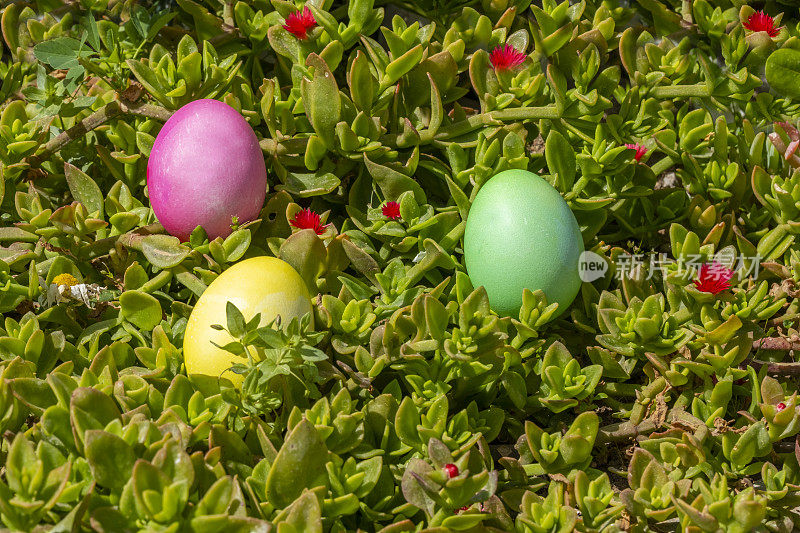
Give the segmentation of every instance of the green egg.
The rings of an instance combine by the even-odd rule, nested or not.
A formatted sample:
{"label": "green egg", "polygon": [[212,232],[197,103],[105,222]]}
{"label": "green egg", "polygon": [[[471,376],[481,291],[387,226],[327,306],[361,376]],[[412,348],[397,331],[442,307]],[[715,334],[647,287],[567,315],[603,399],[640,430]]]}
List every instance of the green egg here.
{"label": "green egg", "polygon": [[525,170],[506,170],[489,179],[479,191],[469,211],[464,238],[464,252],[467,271],[475,287],[485,286],[492,310],[503,316],[516,316],[522,305],[523,289],[542,290],[550,303],[558,302],[560,314],[572,303],[582,285],[578,271],[579,258],[584,249],[583,241],[575,216],[559,192],[539,176]]}

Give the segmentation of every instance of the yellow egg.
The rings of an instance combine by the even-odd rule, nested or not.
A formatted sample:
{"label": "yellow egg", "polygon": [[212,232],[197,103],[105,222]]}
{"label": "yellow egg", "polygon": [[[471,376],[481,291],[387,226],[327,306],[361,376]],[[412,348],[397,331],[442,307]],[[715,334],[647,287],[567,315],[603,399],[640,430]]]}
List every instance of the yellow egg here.
{"label": "yellow egg", "polygon": [[239,387],[244,377],[228,370],[235,362],[246,362],[246,358],[236,356],[215,346],[212,341],[222,347],[233,340],[227,332],[213,329],[212,324],[226,325],[226,302],[232,302],[242,313],[247,321],[252,319],[257,313],[261,313],[261,325],[267,324],[280,315],[282,324],[287,325],[293,317],[301,317],[311,311],[310,295],[302,278],[289,264],[277,258],[264,256],[247,259],[234,265],[226,270],[212,282],[199,299],[192,312],[186,327],[183,352],[187,374],[227,378]]}

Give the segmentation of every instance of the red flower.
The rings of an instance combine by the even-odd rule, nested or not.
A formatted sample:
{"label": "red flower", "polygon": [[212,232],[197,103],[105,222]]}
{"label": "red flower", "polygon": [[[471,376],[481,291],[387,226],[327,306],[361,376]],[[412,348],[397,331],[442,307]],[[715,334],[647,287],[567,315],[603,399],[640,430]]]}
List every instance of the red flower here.
{"label": "red flower", "polygon": [[785,403],[781,402],[776,405],[776,408],[778,412],[779,412],[783,411],[786,407]]}
{"label": "red flower", "polygon": [[781,28],[776,28],[774,25],[774,19],[762,11],[755,11],[744,24],[745,28],[754,32],[766,32],[771,37],[776,37],[779,33]]}
{"label": "red flower", "polygon": [[317,235],[323,234],[328,225],[322,225],[321,222],[320,215],[308,208],[306,208],[296,213],[292,220],[290,221],[290,225],[299,229],[313,229]]}
{"label": "red flower", "polygon": [[697,290],[713,294],[717,294],[725,290],[730,289],[730,280],[735,272],[715,262],[711,264],[706,263],[701,266],[699,277],[694,282]]}
{"label": "red flower", "polygon": [[459,508],[454,511],[454,514],[459,514],[469,509],[470,506],[464,506]]}
{"label": "red flower", "polygon": [[455,464],[449,463],[445,465],[444,464],[444,469],[448,476],[451,479],[459,475],[459,470],[458,468]]}
{"label": "red flower", "polygon": [[635,150],[634,158],[638,163],[647,152],[646,147],[637,143],[628,143],[624,146],[629,149]]}
{"label": "red flower", "polygon": [[382,214],[389,219],[398,220],[402,218],[400,212],[400,208],[399,203],[392,201],[385,203],[382,209]]}
{"label": "red flower", "polygon": [[313,15],[307,7],[304,7],[302,12],[292,12],[286,19],[283,28],[300,40],[304,40],[308,38],[307,31],[315,27],[317,23]]}
{"label": "red flower", "polygon": [[491,52],[490,57],[490,61],[495,71],[502,71],[516,68],[524,62],[527,56],[523,53],[517,50],[512,45],[507,44],[494,48]]}

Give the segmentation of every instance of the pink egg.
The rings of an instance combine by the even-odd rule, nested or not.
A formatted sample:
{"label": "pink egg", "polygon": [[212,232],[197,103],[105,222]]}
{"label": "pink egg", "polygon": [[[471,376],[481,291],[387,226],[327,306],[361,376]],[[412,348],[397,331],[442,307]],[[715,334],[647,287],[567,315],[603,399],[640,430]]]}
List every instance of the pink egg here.
{"label": "pink egg", "polygon": [[233,216],[237,217],[240,224],[257,218],[263,205],[267,189],[265,160],[254,132],[239,112],[223,102],[207,99],[194,101],[182,107],[169,118],[157,136],[150,154],[147,170],[147,184],[152,207],[159,221],[169,233],[185,241],[198,225],[204,228],[210,239],[228,236]]}

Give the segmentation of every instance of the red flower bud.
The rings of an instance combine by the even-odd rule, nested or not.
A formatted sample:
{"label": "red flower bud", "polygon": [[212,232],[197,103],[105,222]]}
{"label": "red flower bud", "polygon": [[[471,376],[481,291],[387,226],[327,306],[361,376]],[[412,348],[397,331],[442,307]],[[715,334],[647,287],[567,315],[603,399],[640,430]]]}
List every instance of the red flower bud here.
{"label": "red flower bud", "polygon": [[286,18],[283,28],[300,40],[304,40],[308,38],[308,31],[316,26],[317,22],[308,7],[306,7],[300,12],[293,12]]}
{"label": "red flower bud", "polygon": [[327,225],[321,225],[320,215],[308,208],[306,208],[296,213],[292,220],[290,220],[290,225],[299,229],[313,229],[318,236],[325,232]]}
{"label": "red flower bud", "polygon": [[734,276],[734,271],[727,268],[717,263],[710,264],[706,263],[701,266],[700,272],[698,278],[694,282],[698,291],[710,293],[715,295],[730,288],[730,279]]}
{"label": "red flower bud", "polygon": [[506,44],[506,45],[495,47],[490,54],[490,62],[495,70],[496,71],[502,71],[514,69],[518,67],[524,62],[527,57],[525,54],[515,49],[512,45]]}
{"label": "red flower bud", "polygon": [[776,408],[778,412],[780,412],[787,408],[786,407],[785,403],[781,402],[776,405]]}
{"label": "red flower bud", "polygon": [[459,470],[458,468],[455,464],[449,463],[444,466],[445,473],[446,472],[447,473],[449,478],[453,478],[459,475]]}
{"label": "red flower bud", "polygon": [[647,153],[647,148],[644,146],[637,143],[625,143],[625,147],[629,149],[635,150],[634,158],[637,162],[641,161],[642,157]]}
{"label": "red flower bud", "polygon": [[402,218],[401,216],[399,203],[392,201],[385,204],[382,208],[382,213],[386,218],[394,220],[398,220]]}
{"label": "red flower bud", "polygon": [[754,32],[766,32],[771,37],[776,37],[779,33],[781,28],[776,28],[774,24],[774,18],[761,11],[757,11],[750,15],[747,21],[743,24],[745,28]]}

